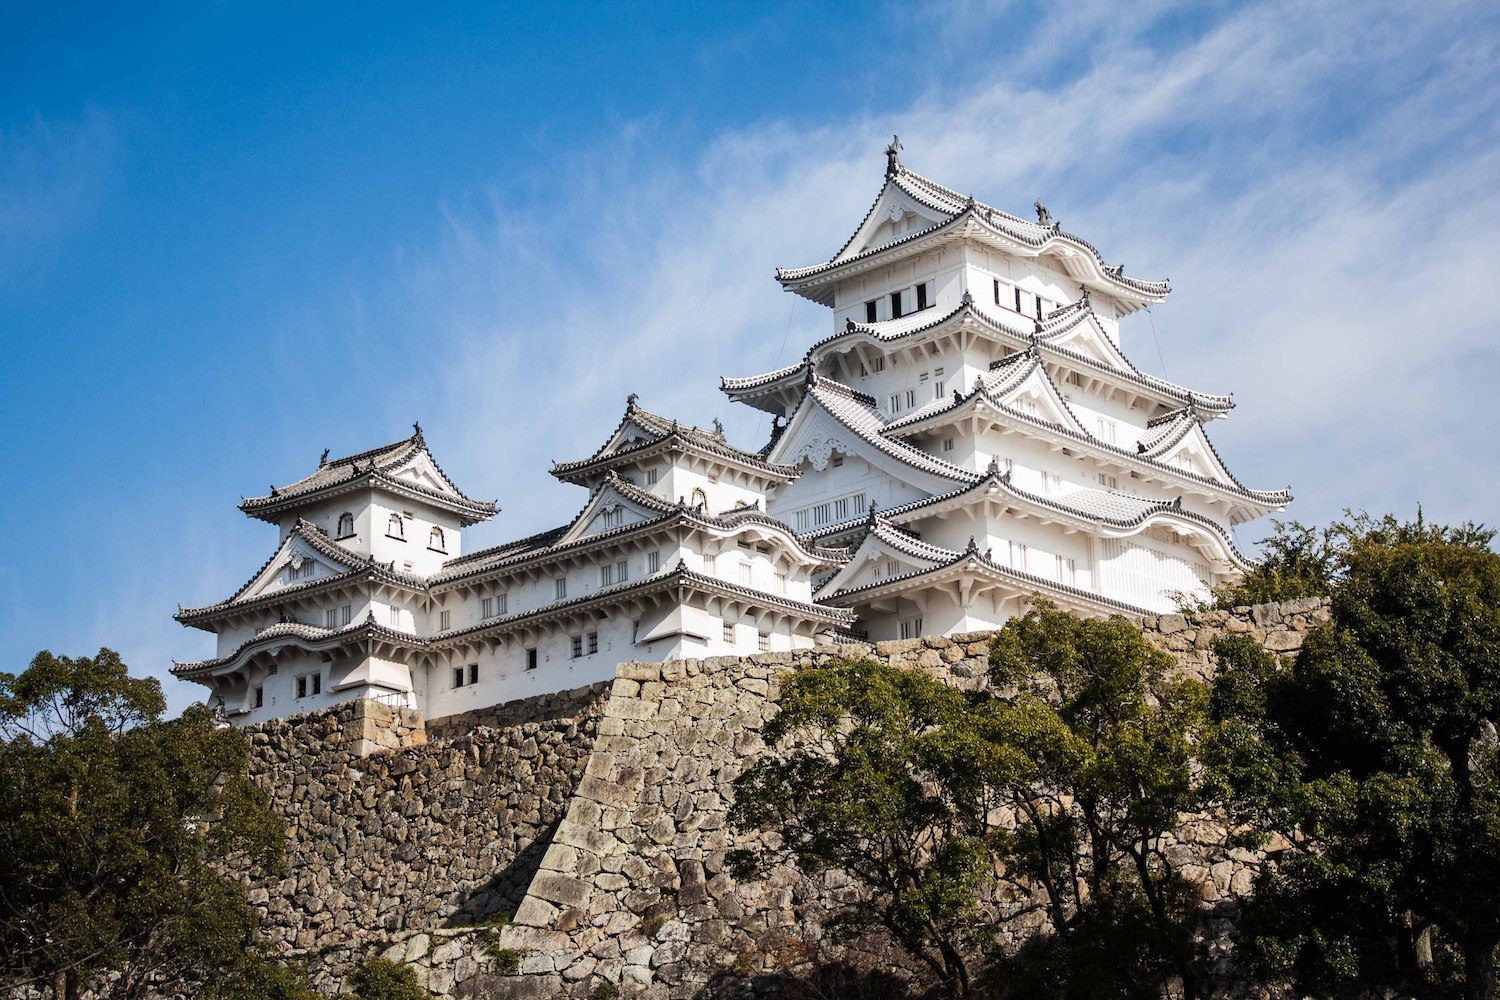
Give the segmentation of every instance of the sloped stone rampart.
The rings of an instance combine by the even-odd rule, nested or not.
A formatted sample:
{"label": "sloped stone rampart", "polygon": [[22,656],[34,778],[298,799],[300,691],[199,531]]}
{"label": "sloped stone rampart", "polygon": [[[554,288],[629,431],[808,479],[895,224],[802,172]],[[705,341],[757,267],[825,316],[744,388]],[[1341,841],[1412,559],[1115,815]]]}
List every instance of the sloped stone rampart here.
{"label": "sloped stone rampart", "polygon": [[[461,723],[438,719],[429,729],[416,711],[390,709],[370,701],[349,703],[331,710],[246,727],[252,747],[252,777],[270,794],[272,806],[286,821],[289,835],[284,874],[267,876],[241,867],[268,941],[280,951],[307,959],[320,986],[334,987],[356,962],[420,933],[427,942],[421,958],[463,967],[453,942],[470,933],[466,928],[513,914],[531,881],[537,864],[585,767],[608,683],[500,706]],[[432,975],[442,992],[452,968]]]}
{"label": "sloped stone rampart", "polygon": [[[774,710],[784,674],[835,657],[869,656],[895,666],[925,669],[960,687],[982,685],[992,632],[733,658],[622,664],[614,682],[429,722],[358,705],[251,727],[255,772],[290,828],[286,875],[247,881],[272,943],[309,961],[322,988],[336,988],[358,961],[378,953],[413,966],[439,998],[588,996],[606,981],[627,997],[712,997],[715,973],[773,971],[829,951],[818,928],[825,911],[854,890],[839,872],[811,881],[784,867],[763,882],[737,883],[724,866],[728,850],[757,843],[727,828],[732,781],[764,747],[760,734]],[[1308,630],[1327,619],[1326,601],[1311,600],[1189,615],[1165,615],[1141,621],[1143,632],[1197,676],[1209,674],[1211,642],[1221,634],[1245,633],[1275,652],[1294,653]],[[1197,879],[1221,933],[1261,858],[1224,849],[1222,832],[1209,817],[1187,817],[1171,850]],[[859,960],[900,962],[877,937],[858,943]],[[493,917],[514,917],[509,925],[477,926]]]}

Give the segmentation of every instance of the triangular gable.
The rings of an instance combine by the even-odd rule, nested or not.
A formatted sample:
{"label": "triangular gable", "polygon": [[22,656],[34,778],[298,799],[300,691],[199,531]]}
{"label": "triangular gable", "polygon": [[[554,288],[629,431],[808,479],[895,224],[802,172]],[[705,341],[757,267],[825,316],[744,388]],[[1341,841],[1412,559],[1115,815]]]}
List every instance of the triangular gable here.
{"label": "triangular gable", "polygon": [[1058,389],[1039,360],[1033,359],[1025,376],[1019,372],[1001,371],[992,373],[986,381],[986,391],[999,403],[1011,409],[1055,425],[1059,425],[1081,434],[1088,434],[1063,399]]}
{"label": "triangular gable", "polygon": [[1234,479],[1219,459],[1200,424],[1195,417],[1188,416],[1191,425],[1182,432],[1175,432],[1163,441],[1156,452],[1148,454],[1158,462],[1227,485],[1235,484]]}
{"label": "triangular gable", "polygon": [[[300,585],[321,578],[349,571],[363,565],[363,560],[352,552],[346,556],[337,554],[340,548],[329,542],[316,546],[302,533],[310,529],[300,526],[288,535],[258,573],[225,603],[252,600],[289,586]],[[295,567],[296,577],[289,576],[288,570]]]}
{"label": "triangular gable", "polygon": [[[815,471],[826,469],[834,453],[855,456],[892,478],[897,489],[890,503],[905,503],[931,494],[950,491],[956,482],[965,482],[977,478],[900,442],[878,436],[883,423],[878,416],[853,400],[839,400],[845,419],[830,411],[816,391],[809,391],[768,457],[772,463],[800,466],[805,462]],[[796,504],[797,480],[778,492],[777,507],[786,509]]]}
{"label": "triangular gable", "polygon": [[851,557],[818,591],[814,598],[820,600],[839,591],[873,586],[915,572],[930,570],[950,560],[951,554],[903,536],[883,522],[877,522],[876,526],[867,532]]}
{"label": "triangular gable", "polygon": [[629,495],[616,486],[612,480],[606,482],[585,506],[583,510],[566,531],[552,544],[561,545],[582,538],[627,526],[660,518],[663,513],[638,497]]}
{"label": "triangular gable", "polygon": [[443,473],[424,446],[418,449],[405,461],[395,468],[386,470],[386,474],[395,479],[462,499],[462,495],[456,487]]}
{"label": "triangular gable", "polygon": [[1111,339],[1104,332],[1092,315],[1087,315],[1084,319],[1052,334],[1042,335],[1048,344],[1122,371],[1133,372],[1133,368]]}
{"label": "triangular gable", "polygon": [[833,260],[840,261],[894,241],[931,227],[947,220],[931,208],[920,203],[896,185],[887,182],[860,226]]}

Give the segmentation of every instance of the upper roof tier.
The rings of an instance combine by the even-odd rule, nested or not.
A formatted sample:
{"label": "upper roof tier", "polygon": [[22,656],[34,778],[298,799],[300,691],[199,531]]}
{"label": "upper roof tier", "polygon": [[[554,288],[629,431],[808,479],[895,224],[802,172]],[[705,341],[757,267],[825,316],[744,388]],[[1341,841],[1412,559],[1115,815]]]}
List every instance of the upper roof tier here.
{"label": "upper roof tier", "polygon": [[598,480],[605,472],[620,465],[648,458],[662,451],[685,450],[698,454],[712,462],[734,466],[760,477],[770,484],[778,484],[796,478],[797,470],[793,467],[778,465],[766,461],[764,454],[742,450],[729,444],[720,426],[710,431],[653,413],[639,406],[636,394],[630,394],[623,416],[602,446],[588,458],[554,464],[550,474],[565,482],[586,485]]}
{"label": "upper roof tier", "polygon": [[380,489],[452,512],[466,525],[486,520],[498,513],[497,503],[471,499],[458,489],[438,465],[426,446],[420,426],[414,423],[414,433],[409,438],[352,455],[330,459],[326,450],[316,470],[309,475],[287,486],[273,487],[268,495],[243,499],[239,507],[247,515],[275,523],[286,514],[327,498],[359,489]]}
{"label": "upper roof tier", "polygon": [[[1084,285],[1113,297],[1123,315],[1165,300],[1171,288],[1166,280],[1144,280],[1126,276],[1122,265],[1108,266],[1096,248],[1081,238],[1063,231],[1038,202],[1038,221],[1028,221],[967,197],[910,171],[898,160],[899,140],[886,149],[888,162],[885,181],[866,215],[844,246],[827,262],[798,268],[777,268],[776,278],[784,287],[820,304],[833,306],[835,286],[845,278],[909,258],[953,242],[971,241],[1015,257],[1051,257],[1056,267]],[[923,209],[922,220],[928,223],[902,235],[884,224],[886,215],[908,201]]]}

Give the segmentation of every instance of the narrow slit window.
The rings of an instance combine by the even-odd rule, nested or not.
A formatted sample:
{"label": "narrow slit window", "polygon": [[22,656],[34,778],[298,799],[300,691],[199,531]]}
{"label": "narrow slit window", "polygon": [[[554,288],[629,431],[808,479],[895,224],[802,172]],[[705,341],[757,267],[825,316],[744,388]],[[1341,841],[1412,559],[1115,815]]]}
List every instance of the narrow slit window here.
{"label": "narrow slit window", "polygon": [[899,318],[903,315],[902,306],[902,292],[892,292],[890,296],[891,310],[893,319]]}
{"label": "narrow slit window", "polygon": [[925,282],[915,286],[916,300],[916,310],[919,311],[928,307],[928,286]]}
{"label": "narrow slit window", "polygon": [[873,323],[877,322],[877,300],[870,300],[865,303],[865,317],[867,323]]}

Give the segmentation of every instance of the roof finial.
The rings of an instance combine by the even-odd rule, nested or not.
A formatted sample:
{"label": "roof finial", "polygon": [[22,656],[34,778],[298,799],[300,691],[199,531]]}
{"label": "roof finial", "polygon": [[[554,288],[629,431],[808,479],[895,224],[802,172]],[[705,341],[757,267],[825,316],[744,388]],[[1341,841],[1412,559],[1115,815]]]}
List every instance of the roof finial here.
{"label": "roof finial", "polygon": [[632,392],[627,397],[627,409],[633,409],[637,406],[638,396],[637,394]]}
{"label": "roof finial", "polygon": [[993,547],[987,547],[984,554],[984,558],[986,561],[993,562]]}
{"label": "roof finial", "polygon": [[423,433],[419,422],[413,422],[414,439],[421,441],[423,437]]}
{"label": "roof finial", "polygon": [[888,161],[886,171],[886,178],[894,177],[904,169],[899,160],[898,154],[903,148],[898,135],[894,135],[891,142],[884,151]]}
{"label": "roof finial", "polygon": [[873,499],[869,505],[867,516],[867,522],[872,525],[875,524],[877,516],[877,504]]}
{"label": "roof finial", "polygon": [[846,321],[846,332],[854,332],[856,328],[856,321],[850,316]]}
{"label": "roof finial", "polygon": [[977,210],[977,201],[971,192],[966,199],[965,207],[970,210]]}
{"label": "roof finial", "polygon": [[1053,221],[1049,211],[1039,196],[1034,203],[1038,225],[1046,227],[1053,225]]}
{"label": "roof finial", "polygon": [[320,458],[319,465],[321,467],[327,464],[327,460],[331,450],[325,447]]}
{"label": "roof finial", "polygon": [[1000,470],[999,462],[997,456],[992,456],[987,468],[987,473],[990,475],[998,475]]}
{"label": "roof finial", "polygon": [[953,389],[953,402],[955,406],[961,403],[963,398],[959,389]]}
{"label": "roof finial", "polygon": [[715,417],[712,422],[715,435],[721,438],[724,438],[724,429],[721,421],[719,418]]}
{"label": "roof finial", "polygon": [[961,304],[965,306],[971,306],[974,304],[974,300],[970,290],[965,288],[961,297]]}
{"label": "roof finial", "polygon": [[1080,301],[1082,306],[1087,309],[1091,308],[1090,295],[1090,288],[1086,285],[1080,285]]}
{"label": "roof finial", "polygon": [[966,548],[966,552],[971,555],[977,555],[978,553],[977,545],[975,537],[971,535]]}

